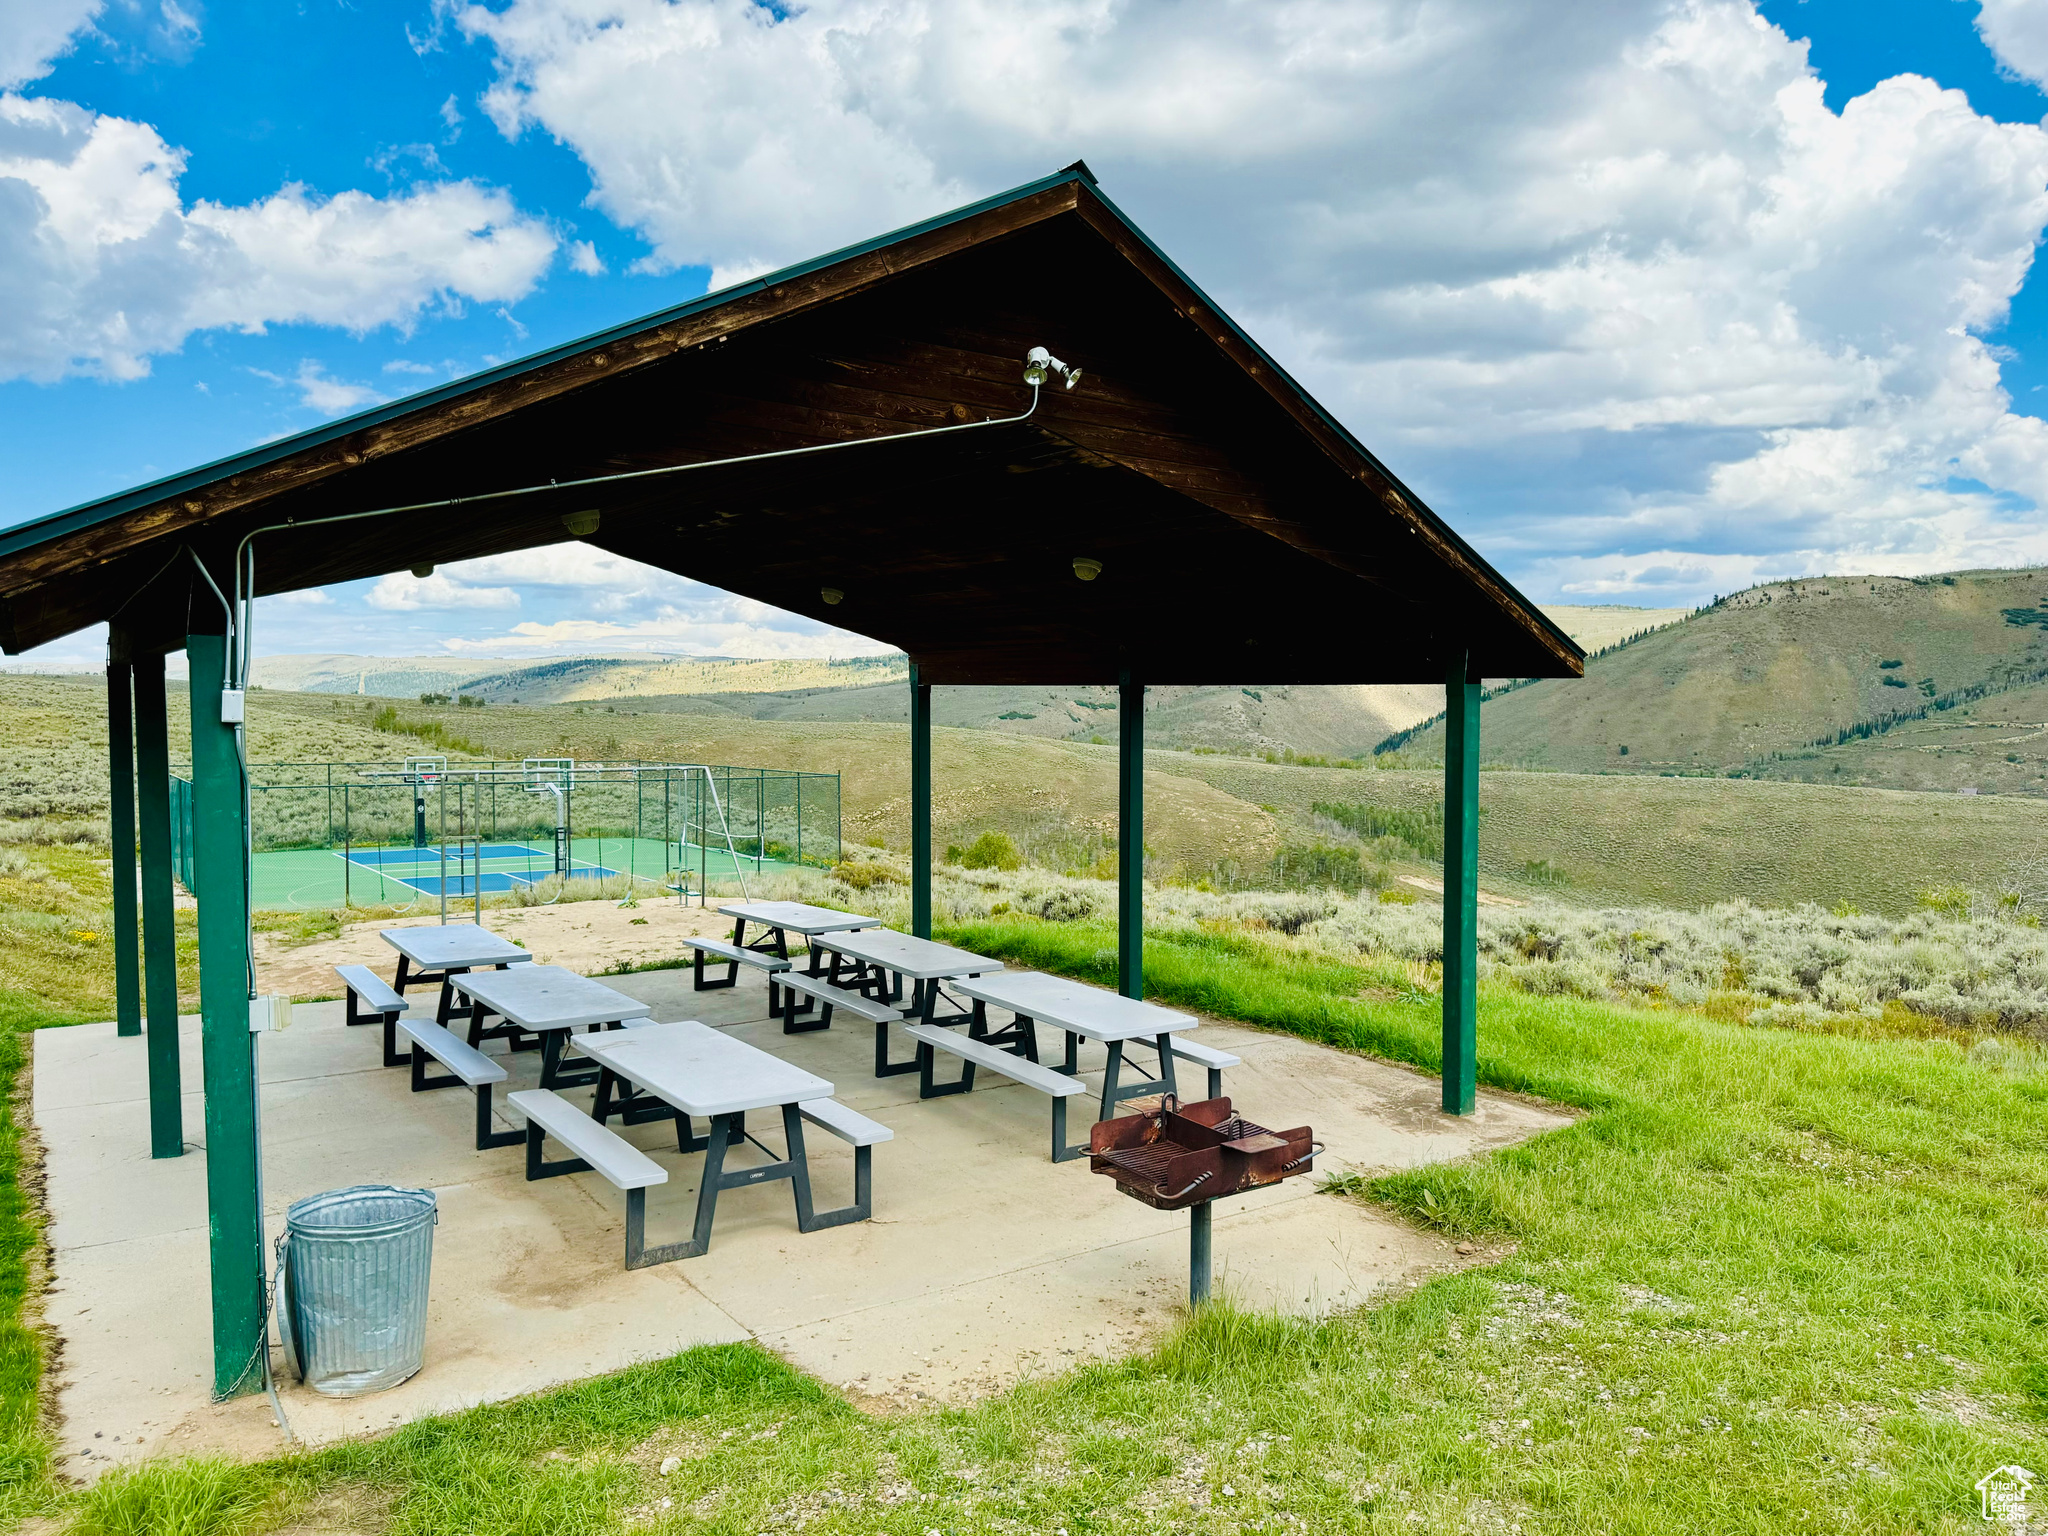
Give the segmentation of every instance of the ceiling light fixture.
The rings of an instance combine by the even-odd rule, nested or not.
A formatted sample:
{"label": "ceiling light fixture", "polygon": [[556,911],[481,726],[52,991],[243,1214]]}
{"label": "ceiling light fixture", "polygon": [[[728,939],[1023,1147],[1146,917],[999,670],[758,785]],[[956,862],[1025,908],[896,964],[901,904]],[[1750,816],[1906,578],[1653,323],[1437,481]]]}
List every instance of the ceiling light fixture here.
{"label": "ceiling light fixture", "polygon": [[600,521],[600,511],[596,509],[588,509],[563,515],[561,520],[564,527],[572,536],[579,538],[587,537],[597,531]]}
{"label": "ceiling light fixture", "polygon": [[1076,578],[1085,582],[1094,581],[1102,572],[1104,568],[1101,561],[1088,557],[1075,557],[1072,561],[1072,569]]}
{"label": "ceiling light fixture", "polygon": [[428,562],[410,566],[410,573],[416,578],[423,580],[433,575],[435,568],[434,563]]}
{"label": "ceiling light fixture", "polygon": [[820,597],[827,606],[836,606],[844,600],[845,593],[840,589],[828,586],[820,588]]}
{"label": "ceiling light fixture", "polygon": [[1036,388],[1045,384],[1049,374],[1056,374],[1063,378],[1067,389],[1071,390],[1082,376],[1082,369],[1073,368],[1053,356],[1043,347],[1033,347],[1027,354],[1023,376],[1024,382]]}

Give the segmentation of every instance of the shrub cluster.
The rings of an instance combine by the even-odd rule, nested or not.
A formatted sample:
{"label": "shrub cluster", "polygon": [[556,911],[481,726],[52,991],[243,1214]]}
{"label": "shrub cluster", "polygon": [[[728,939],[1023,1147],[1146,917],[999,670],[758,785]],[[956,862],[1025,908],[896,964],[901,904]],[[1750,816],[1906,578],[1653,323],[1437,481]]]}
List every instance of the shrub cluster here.
{"label": "shrub cluster", "polygon": [[[1885,1017],[1889,1009],[1967,1029],[2019,1032],[2048,1040],[2048,932],[2019,917],[2012,902],[1959,902],[1944,896],[1903,919],[1808,904],[1782,910],[1729,901],[1690,912],[1655,908],[1583,908],[1544,899],[1514,908],[1482,907],[1478,918],[1482,974],[1536,993],[1701,1007],[1758,1024],[1802,1026]],[[1176,885],[1147,885],[1146,920],[1152,930],[1241,930],[1336,955],[1393,960],[1423,971],[1441,962],[1441,913],[1436,903],[1400,903],[1330,890],[1217,892]],[[933,913],[942,921],[965,922],[1011,913],[1057,922],[1099,920],[1116,909],[1114,884],[1028,867],[1014,871],[934,869]],[[862,908],[892,923],[907,918],[908,892],[898,883]]]}

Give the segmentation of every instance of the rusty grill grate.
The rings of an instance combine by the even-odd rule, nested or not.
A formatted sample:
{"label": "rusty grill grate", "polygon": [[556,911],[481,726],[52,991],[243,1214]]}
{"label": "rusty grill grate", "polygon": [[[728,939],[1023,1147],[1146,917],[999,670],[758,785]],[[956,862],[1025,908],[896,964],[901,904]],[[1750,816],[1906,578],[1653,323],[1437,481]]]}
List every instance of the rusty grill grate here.
{"label": "rusty grill grate", "polygon": [[1110,1152],[1104,1155],[1104,1160],[1133,1178],[1157,1183],[1164,1178],[1173,1159],[1185,1149],[1156,1143],[1151,1145]]}
{"label": "rusty grill grate", "polygon": [[1159,1209],[1180,1209],[1283,1180],[1308,1169],[1317,1149],[1308,1126],[1276,1133],[1235,1113],[1227,1096],[1185,1105],[1169,1096],[1150,1104],[1142,1113],[1100,1121],[1091,1130],[1091,1170],[1111,1177],[1124,1194]]}

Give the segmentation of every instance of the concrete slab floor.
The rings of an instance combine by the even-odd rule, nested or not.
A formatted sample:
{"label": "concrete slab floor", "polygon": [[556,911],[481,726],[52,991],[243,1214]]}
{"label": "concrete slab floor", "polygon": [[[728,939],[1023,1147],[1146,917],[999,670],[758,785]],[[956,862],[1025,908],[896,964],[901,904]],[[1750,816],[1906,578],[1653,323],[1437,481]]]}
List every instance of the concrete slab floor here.
{"label": "concrete slab floor", "polygon": [[[1081,1162],[1050,1163],[1048,1099],[986,1072],[971,1094],[920,1102],[915,1075],[875,1079],[870,1025],[788,1036],[766,1014],[765,984],[750,974],[737,989],[696,993],[686,970],[605,978],[651,1006],[657,1019],[700,1018],[834,1081],[839,1099],[894,1128],[897,1139],[876,1149],[874,1221],[799,1235],[786,1182],[725,1193],[709,1255],[632,1273],[623,1270],[623,1196],[592,1174],[527,1184],[521,1149],[473,1150],[473,1099],[462,1089],[412,1095],[405,1070],[381,1068],[379,1030],[345,1028],[341,1003],[300,1005],[292,1028],[261,1043],[267,1216],[274,1237],[291,1200],[345,1183],[386,1182],[432,1188],[440,1201],[425,1368],[401,1387],[360,1399],[328,1399],[292,1383],[282,1393],[294,1430],[315,1444],[562,1383],[703,1344],[753,1338],[866,1403],[960,1401],[1022,1379],[1138,1348],[1180,1315],[1186,1287],[1187,1218],[1136,1204]],[[144,1044],[100,1024],[36,1033],[33,1112],[44,1149],[53,1276],[44,1315],[62,1337],[57,1386],[65,1470],[89,1478],[110,1465],[165,1454],[271,1455],[284,1444],[263,1397],[211,1405],[203,1134],[197,1020],[183,1029],[187,1157],[148,1158]],[[1284,1036],[1206,1020],[1200,1038],[1243,1057],[1225,1087],[1247,1116],[1275,1127],[1310,1124],[1329,1148],[1318,1168],[1387,1171],[1501,1147],[1568,1122],[1561,1113],[1489,1093],[1469,1119],[1441,1115],[1434,1078]],[[1461,1262],[1445,1243],[1315,1190],[1303,1179],[1218,1205],[1213,1245],[1220,1286],[1246,1303],[1306,1314],[1354,1304]],[[701,1156],[677,1154],[669,1125],[624,1132],[672,1171],[649,1198],[649,1242],[669,1241],[689,1225]],[[815,1129],[807,1139],[820,1205],[850,1198],[852,1150]],[[508,1057],[514,1090],[538,1078],[536,1053]],[[1076,1137],[1092,1111],[1077,1099]],[[770,1116],[757,1130],[778,1146]]]}

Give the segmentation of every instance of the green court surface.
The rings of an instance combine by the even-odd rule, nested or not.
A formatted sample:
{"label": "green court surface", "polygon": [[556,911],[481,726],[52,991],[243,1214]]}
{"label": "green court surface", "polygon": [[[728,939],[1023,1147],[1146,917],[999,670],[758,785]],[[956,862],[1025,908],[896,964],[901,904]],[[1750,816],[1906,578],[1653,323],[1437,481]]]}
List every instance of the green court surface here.
{"label": "green court surface", "polygon": [[[439,905],[444,868],[437,846],[422,850],[386,847],[352,849],[347,860],[340,849],[300,849],[256,852],[253,857],[251,905],[260,910],[297,909],[416,903]],[[641,896],[660,895],[675,880],[678,846],[657,839],[623,838],[576,838],[571,845],[573,879],[631,875]],[[481,870],[482,892],[488,897],[539,881],[553,873],[552,855],[544,839],[525,843],[497,842],[488,846]],[[698,889],[702,875],[717,883],[734,876],[733,858],[722,847],[707,851],[692,847],[687,850],[691,889]],[[449,901],[473,900],[479,872],[473,860],[465,866],[451,847],[445,870]],[[785,872],[797,866],[783,861],[739,857],[740,874]]]}

